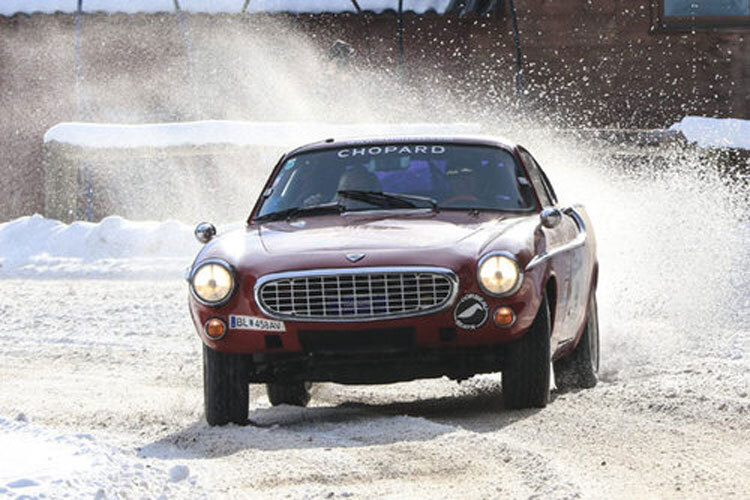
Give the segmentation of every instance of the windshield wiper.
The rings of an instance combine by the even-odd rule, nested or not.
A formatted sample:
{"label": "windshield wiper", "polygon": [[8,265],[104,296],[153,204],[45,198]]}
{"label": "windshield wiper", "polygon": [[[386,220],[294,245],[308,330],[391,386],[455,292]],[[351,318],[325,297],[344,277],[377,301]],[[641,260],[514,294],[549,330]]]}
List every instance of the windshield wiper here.
{"label": "windshield wiper", "polygon": [[407,194],[356,190],[339,190],[337,195],[356,200],[374,204],[384,208],[420,208],[414,201],[424,202],[430,204],[431,208],[434,212],[438,211],[437,201],[433,198]]}
{"label": "windshield wiper", "polygon": [[341,214],[346,208],[340,203],[336,202],[334,203],[330,203],[300,207],[294,207],[287,209],[266,214],[255,218],[255,221],[272,221],[286,219],[288,220],[297,217],[305,215]]}

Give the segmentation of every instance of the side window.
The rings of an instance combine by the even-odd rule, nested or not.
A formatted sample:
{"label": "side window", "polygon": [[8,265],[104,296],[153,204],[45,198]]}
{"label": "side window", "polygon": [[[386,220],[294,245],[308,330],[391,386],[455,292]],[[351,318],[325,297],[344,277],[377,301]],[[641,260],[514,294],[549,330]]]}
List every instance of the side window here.
{"label": "side window", "polygon": [[549,206],[553,205],[553,199],[549,192],[544,180],[543,175],[537,164],[527,151],[521,150],[521,156],[527,168],[534,190],[536,191],[543,206]]}
{"label": "side window", "polygon": [[536,162],[535,164],[540,172],[544,183],[550,198],[555,205],[558,200],[555,192],[546,174]]}

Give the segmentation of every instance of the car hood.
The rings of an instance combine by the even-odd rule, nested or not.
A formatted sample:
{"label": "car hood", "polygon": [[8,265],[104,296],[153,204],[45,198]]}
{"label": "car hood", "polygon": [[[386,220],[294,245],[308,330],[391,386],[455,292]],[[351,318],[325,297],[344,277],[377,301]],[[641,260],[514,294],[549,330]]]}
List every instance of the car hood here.
{"label": "car hood", "polygon": [[422,254],[429,249],[447,249],[460,250],[466,254],[477,254],[482,252],[487,246],[512,228],[537,218],[522,215],[490,213],[471,215],[464,212],[451,211],[434,214],[394,215],[351,215],[315,217],[290,221],[280,221],[257,226],[256,233],[265,252],[272,255],[285,254],[303,255],[313,253],[371,252],[383,251],[394,252],[418,252]]}
{"label": "car hood", "polygon": [[257,233],[266,252],[270,254],[304,254],[312,252],[348,252],[382,250],[423,250],[433,248],[452,247],[473,240],[480,246],[487,241],[495,238],[515,220],[495,216],[489,219],[468,216],[450,217],[369,217],[345,215],[332,220],[328,218],[312,218],[263,224],[257,228]]}
{"label": "car hood", "polygon": [[[325,268],[337,268],[343,266],[441,266],[457,270],[465,266],[473,268],[477,259],[487,251],[501,249],[519,256],[522,265],[529,258],[539,217],[530,215],[489,213],[470,215],[466,212],[446,211],[438,213],[315,216],[288,221],[280,221],[249,225],[243,229],[221,235],[206,245],[196,258],[195,263],[212,257],[222,259],[233,265],[241,275],[258,276],[270,273],[300,269]],[[359,260],[350,261],[347,254],[364,254]]]}

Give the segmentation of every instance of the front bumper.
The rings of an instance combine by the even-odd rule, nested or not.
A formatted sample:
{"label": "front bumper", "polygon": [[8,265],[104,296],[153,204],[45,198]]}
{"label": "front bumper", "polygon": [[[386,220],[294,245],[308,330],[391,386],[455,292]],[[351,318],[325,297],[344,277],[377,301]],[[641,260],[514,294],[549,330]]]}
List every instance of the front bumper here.
{"label": "front bumper", "polygon": [[[518,338],[530,327],[540,303],[539,286],[533,276],[527,275],[520,289],[512,297],[496,298],[485,294],[476,286],[460,287],[456,299],[446,310],[406,318],[348,322],[344,321],[328,322],[284,321],[284,332],[276,332],[233,329],[229,321],[230,315],[241,315],[274,320],[257,307],[253,295],[253,283],[247,283],[223,306],[215,308],[200,304],[191,297],[189,301],[192,319],[203,342],[209,347],[220,352],[250,354],[313,354],[320,351],[319,346],[310,347],[309,339],[316,335],[341,338],[342,349],[323,349],[345,354],[348,347],[350,353],[366,352],[371,354],[428,350],[438,350],[503,344]],[[485,299],[490,311],[490,318],[480,327],[472,330],[459,327],[454,318],[454,311],[463,296],[469,294],[480,295]],[[503,328],[496,326],[491,317],[491,313],[499,306],[510,306],[516,314],[517,320],[511,327]],[[203,334],[203,326],[210,318],[220,318],[230,326],[225,336],[219,340],[214,340]],[[395,340],[395,346],[385,340],[379,347],[377,339],[378,331],[387,340],[396,332],[409,330],[408,339]],[[353,336],[368,337],[364,347]],[[462,278],[463,283],[470,281]],[[333,338],[334,348],[337,341]]]}

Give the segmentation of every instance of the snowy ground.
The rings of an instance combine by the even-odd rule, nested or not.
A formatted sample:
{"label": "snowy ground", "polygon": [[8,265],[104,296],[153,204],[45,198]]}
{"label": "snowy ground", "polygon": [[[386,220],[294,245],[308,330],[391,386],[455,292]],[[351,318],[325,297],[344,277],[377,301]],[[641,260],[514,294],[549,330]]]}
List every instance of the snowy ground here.
{"label": "snowy ground", "polygon": [[622,497],[633,495],[744,496],[750,484],[748,368],[745,360],[680,353],[678,357],[618,374],[592,390],[557,395],[549,407],[540,411],[504,411],[497,377],[481,377],[462,384],[442,380],[369,387],[319,386],[311,409],[270,408],[261,390],[254,391],[250,417],[264,427],[207,428],[201,415],[200,348],[184,309],[186,286],[178,281],[80,281],[0,280],[0,304],[6,332],[0,339],[2,391],[0,395],[0,492],[15,495],[49,494],[147,496],[162,494],[199,496],[263,494],[298,497],[363,496],[485,496]]}

